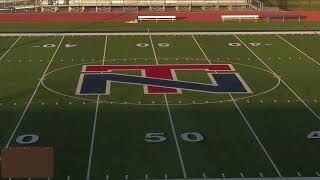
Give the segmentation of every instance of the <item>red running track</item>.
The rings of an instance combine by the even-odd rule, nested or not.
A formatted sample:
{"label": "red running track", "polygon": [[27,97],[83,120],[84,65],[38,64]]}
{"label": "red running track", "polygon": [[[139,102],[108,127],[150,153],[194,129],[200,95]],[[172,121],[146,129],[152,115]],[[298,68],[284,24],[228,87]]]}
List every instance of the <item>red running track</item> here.
{"label": "red running track", "polygon": [[18,13],[10,14],[6,13],[0,14],[0,22],[125,22],[134,20],[138,15],[174,15],[177,17],[177,21],[182,22],[221,22],[221,15],[258,15],[262,16],[275,15],[298,15],[305,16],[304,21],[320,21],[320,12],[315,12],[292,11],[288,12],[210,12],[212,13],[204,12],[175,12],[153,13],[89,13],[91,12],[85,13]]}

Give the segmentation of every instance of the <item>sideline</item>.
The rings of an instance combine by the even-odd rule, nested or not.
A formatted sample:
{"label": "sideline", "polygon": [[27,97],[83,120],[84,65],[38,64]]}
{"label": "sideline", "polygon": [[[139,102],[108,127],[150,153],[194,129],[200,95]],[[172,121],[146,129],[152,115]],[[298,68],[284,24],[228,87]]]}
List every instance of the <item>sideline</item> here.
{"label": "sideline", "polygon": [[276,31],[278,30],[275,30],[271,31],[222,31],[202,32],[198,31],[190,32],[69,32],[43,33],[36,32],[34,33],[0,33],[0,37],[11,36],[103,36],[107,35],[109,36],[116,35],[114,36],[123,35],[235,35],[263,35],[278,34],[276,35],[290,34],[294,35],[295,34],[302,35],[304,34],[309,35],[320,34],[320,31],[314,31],[316,30],[309,31],[305,30],[297,31],[282,30]]}

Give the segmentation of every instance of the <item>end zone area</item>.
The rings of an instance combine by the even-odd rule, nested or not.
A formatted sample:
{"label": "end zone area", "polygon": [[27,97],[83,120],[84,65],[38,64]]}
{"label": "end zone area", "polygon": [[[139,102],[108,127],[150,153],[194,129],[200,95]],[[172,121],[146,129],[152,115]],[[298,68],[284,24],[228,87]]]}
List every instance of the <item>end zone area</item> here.
{"label": "end zone area", "polygon": [[[317,50],[320,40],[319,34],[219,34],[147,34],[127,33],[123,35],[100,34],[70,35],[61,34],[42,36],[0,36],[0,77],[2,85],[0,89],[0,111],[1,115],[0,136],[0,147],[55,147],[54,179],[79,179],[94,180],[99,179],[112,180],[151,179],[232,178],[319,177],[320,170],[317,164],[319,157],[320,139],[307,137],[311,132],[319,131],[320,120],[319,115],[320,87],[316,83],[320,74],[320,54]],[[153,84],[145,80],[156,79],[176,84],[181,82],[213,87],[222,87],[223,82],[217,81],[218,77],[209,74],[225,76],[226,72],[194,68],[212,65],[227,65],[233,69],[230,73],[237,74],[238,80],[250,88],[250,92],[231,93],[228,85],[223,91],[210,93],[197,90],[194,86],[188,86],[189,89],[166,84]],[[106,68],[101,72],[89,72],[97,75],[114,74],[123,77],[144,77],[142,84],[119,80],[106,80],[102,87],[109,87],[109,93],[82,94],[77,92],[80,78],[84,68],[91,67]],[[145,67],[152,67],[159,71],[159,66],[170,67],[170,71],[164,74],[159,73],[149,74]],[[156,93],[146,93],[150,86],[156,89]],[[192,65],[192,68],[175,68]],[[170,93],[170,89],[179,93]],[[234,85],[234,81],[227,81]]]}

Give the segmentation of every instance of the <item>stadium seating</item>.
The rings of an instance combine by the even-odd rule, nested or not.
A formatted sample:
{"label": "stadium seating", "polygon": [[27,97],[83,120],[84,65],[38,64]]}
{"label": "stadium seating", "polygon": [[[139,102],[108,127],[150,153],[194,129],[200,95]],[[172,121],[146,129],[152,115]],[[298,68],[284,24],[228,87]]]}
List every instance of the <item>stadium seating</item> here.
{"label": "stadium seating", "polygon": [[[250,10],[259,11],[263,10],[263,4],[258,0],[64,0],[66,1],[59,0],[55,0],[54,3],[55,4],[49,3],[54,1],[43,0],[39,0],[39,6],[56,6],[60,9],[66,8],[70,11],[74,9],[73,7],[84,7],[88,10],[90,7],[94,7],[95,11],[108,11],[117,12],[122,11],[122,12],[153,11],[191,11],[218,11],[224,9],[228,10],[233,9],[239,8],[243,10]],[[109,8],[102,8],[107,7]]]}

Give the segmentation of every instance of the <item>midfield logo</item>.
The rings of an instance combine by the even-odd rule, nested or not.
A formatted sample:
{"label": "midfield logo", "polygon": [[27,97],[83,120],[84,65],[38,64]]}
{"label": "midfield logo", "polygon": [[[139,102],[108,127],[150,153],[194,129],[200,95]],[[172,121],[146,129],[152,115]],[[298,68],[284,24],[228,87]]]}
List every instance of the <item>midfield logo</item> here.
{"label": "midfield logo", "polygon": [[[196,91],[212,93],[250,93],[252,92],[246,83],[242,79],[238,73],[236,73],[232,65],[228,64],[214,64],[210,65],[204,64],[193,64],[183,65],[178,65],[85,65],[80,76],[76,93],[78,95],[110,95],[111,91],[111,82],[143,85],[144,93],[147,94],[181,94],[183,90]],[[211,84],[207,84],[196,82],[192,82],[179,80],[175,72],[179,70],[201,70],[206,71],[211,80]],[[142,76],[124,75],[115,73],[115,71],[124,71],[141,71]]]}

